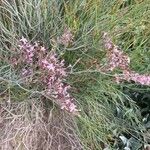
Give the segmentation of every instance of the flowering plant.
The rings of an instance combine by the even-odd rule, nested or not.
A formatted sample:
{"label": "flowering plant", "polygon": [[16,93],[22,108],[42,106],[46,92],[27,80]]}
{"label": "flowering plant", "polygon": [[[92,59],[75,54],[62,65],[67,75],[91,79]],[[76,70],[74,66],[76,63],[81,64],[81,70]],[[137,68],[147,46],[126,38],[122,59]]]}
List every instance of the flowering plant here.
{"label": "flowering plant", "polygon": [[119,68],[122,72],[122,74],[116,74],[116,79],[117,83],[118,83],[123,80],[130,81],[135,81],[133,82],[138,83],[144,85],[150,85],[150,75],[146,75],[146,74],[141,75],[138,73],[132,70],[129,65],[130,65],[130,60],[129,56],[124,53],[121,50],[118,46],[116,46],[108,36],[108,33],[105,32],[103,35],[104,45],[107,50],[107,57],[108,61],[107,62],[107,66],[102,70],[108,71],[112,71],[117,68]]}
{"label": "flowering plant", "polygon": [[[77,106],[74,104],[75,100],[70,94],[69,90],[71,89],[71,86],[65,83],[66,77],[68,76],[67,67],[65,67],[65,61],[59,59],[55,51],[53,50],[49,51],[39,42],[34,42],[33,44],[26,39],[26,38],[22,37],[19,42],[18,45],[20,52],[17,56],[18,57],[23,58],[17,60],[17,58],[12,58],[16,60],[14,64],[15,65],[26,66],[24,67],[19,67],[21,68],[20,75],[28,81],[28,77],[32,76],[32,80],[30,82],[38,83],[43,86],[42,87],[46,96],[50,97],[59,105],[60,105],[61,109],[64,109],[71,113],[75,113],[78,112]],[[39,73],[37,75],[36,71],[37,72]]]}

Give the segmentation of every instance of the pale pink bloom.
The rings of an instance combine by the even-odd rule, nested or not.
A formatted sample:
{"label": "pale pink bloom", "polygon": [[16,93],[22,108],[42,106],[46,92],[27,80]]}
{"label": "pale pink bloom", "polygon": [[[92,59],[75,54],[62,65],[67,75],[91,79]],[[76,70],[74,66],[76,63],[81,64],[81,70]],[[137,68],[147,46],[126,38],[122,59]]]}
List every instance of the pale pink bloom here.
{"label": "pale pink bloom", "polygon": [[49,62],[45,59],[41,61],[43,64],[43,65],[47,65],[48,63]]}
{"label": "pale pink bloom", "polygon": [[130,80],[135,81],[133,82],[139,83],[143,85],[150,85],[150,76],[146,75],[142,75],[135,73],[136,74],[132,73],[130,76]]}
{"label": "pale pink bloom", "polygon": [[115,79],[117,83],[119,83],[124,80],[128,81],[135,81],[133,82],[138,83],[144,85],[150,85],[150,75],[144,75],[146,74],[141,75],[131,70],[129,64],[130,66],[130,57],[129,59],[128,55],[124,54],[119,47],[114,44],[113,43],[110,38],[109,38],[107,33],[105,32],[103,35],[104,44],[106,49],[107,49],[107,58],[108,60],[106,70],[104,67],[104,70],[108,71],[112,71],[117,68],[119,68],[122,72],[124,74],[119,75],[115,75]]}
{"label": "pale pink bloom", "polygon": [[39,43],[38,42],[34,42],[34,46],[35,48],[39,47]]}
{"label": "pale pink bloom", "polygon": [[31,75],[33,70],[30,68],[27,69],[23,68],[21,74],[24,78],[25,77]]}
{"label": "pale pink bloom", "polygon": [[73,35],[70,30],[71,29],[66,28],[65,27],[64,32],[57,40],[58,43],[63,45],[67,47],[69,44],[73,42]]}
{"label": "pale pink bloom", "polygon": [[20,42],[23,42],[21,43],[26,44],[28,42],[27,39],[22,36],[22,39],[21,37]]}
{"label": "pale pink bloom", "polygon": [[54,71],[55,70],[55,66],[52,64],[50,63],[46,66],[48,70]]}
{"label": "pale pink bloom", "polygon": [[46,51],[45,47],[41,46],[40,50],[44,52]]}
{"label": "pale pink bloom", "polygon": [[103,35],[104,45],[107,50],[107,56],[108,62],[106,71],[107,70],[108,70],[112,71],[117,68],[124,70],[126,69],[127,70],[129,69],[130,59],[130,58],[119,49],[119,47],[114,44],[113,43],[110,38],[109,38],[107,33],[105,32]]}
{"label": "pale pink bloom", "polygon": [[22,76],[26,76],[28,72],[28,70],[26,69],[22,69]]}
{"label": "pale pink bloom", "polygon": [[63,94],[66,95],[68,94],[68,90],[71,88],[69,84],[68,86],[65,86],[63,90]]}
{"label": "pale pink bloom", "polygon": [[[62,109],[64,109],[69,112],[73,113],[78,112],[77,107],[74,103],[74,99],[72,97],[69,92],[70,86],[66,84],[64,84],[64,79],[65,81],[67,74],[64,60],[60,61],[55,52],[53,51],[47,54],[43,54],[46,50],[47,49],[43,46],[39,46],[41,45],[37,42],[33,44],[32,44],[22,37],[21,41],[20,39],[19,47],[21,51],[21,53],[24,58],[23,62],[28,66],[35,68],[37,68],[34,70],[40,70],[41,74],[41,78],[39,73],[38,78],[39,76],[40,80],[36,79],[37,81],[41,83],[42,82],[43,87],[45,90],[45,94],[51,97],[55,100],[57,104],[59,104]],[[67,46],[72,39],[72,35],[69,30],[66,30],[65,32],[60,39],[62,40],[61,42]],[[25,68],[21,71],[22,76],[26,76],[31,74],[30,68],[25,70]]]}
{"label": "pale pink bloom", "polygon": [[11,63],[14,65],[18,65],[18,60],[17,59],[13,57],[11,60]]}
{"label": "pale pink bloom", "polygon": [[115,76],[116,80],[117,83],[121,83],[119,82],[125,80],[129,82],[130,81],[135,81],[133,82],[138,83],[142,85],[150,85],[150,75],[141,75],[137,73],[132,71],[133,72],[127,71],[126,72],[124,71],[122,75],[117,75]]}
{"label": "pale pink bloom", "polygon": [[25,59],[23,61],[31,65],[33,61],[34,53],[34,46],[28,42],[26,38],[22,37],[22,39],[20,41],[19,45],[18,45],[23,54],[23,55]]}
{"label": "pale pink bloom", "polygon": [[71,103],[69,107],[69,111],[72,112],[73,112],[77,111],[76,107],[78,107],[73,103]]}

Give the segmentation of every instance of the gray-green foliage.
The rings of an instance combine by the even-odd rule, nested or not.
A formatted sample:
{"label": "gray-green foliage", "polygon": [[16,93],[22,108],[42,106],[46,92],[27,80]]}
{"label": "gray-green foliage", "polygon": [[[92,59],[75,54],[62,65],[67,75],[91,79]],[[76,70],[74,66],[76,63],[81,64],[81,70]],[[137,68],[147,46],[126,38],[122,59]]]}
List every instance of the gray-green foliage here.
{"label": "gray-green foliage", "polygon": [[[133,1],[101,0],[19,0],[15,0],[11,1],[3,0],[0,6],[0,54],[2,58],[0,61],[0,80],[5,78],[7,81],[0,81],[1,83],[0,90],[9,89],[9,94],[14,92],[17,100],[21,98],[19,90],[24,90],[17,87],[16,89],[11,85],[18,83],[18,77],[16,76],[7,60],[7,58],[16,53],[12,50],[17,48],[17,41],[22,35],[32,41],[36,40],[41,41],[50,49],[53,45],[64,58],[67,64],[71,64],[74,66],[72,70],[70,79],[69,81],[74,88],[73,92],[81,111],[81,116],[76,119],[78,131],[82,143],[85,147],[87,149],[99,150],[103,144],[110,145],[115,148],[118,146],[119,136],[125,133],[129,136],[138,138],[138,141],[143,142],[141,136],[143,132],[144,128],[142,125],[139,109],[129,96],[131,94],[130,89],[144,90],[149,92],[149,88],[138,86],[133,83],[129,84],[125,83],[117,86],[113,79],[113,75],[102,74],[98,71],[91,73],[91,70],[96,70],[95,66],[105,61],[105,50],[102,43],[101,33],[105,31],[109,32],[115,44],[120,46],[131,58],[131,67],[139,73],[147,73],[150,71],[149,46],[150,26],[149,22],[150,10],[150,1],[146,0],[142,1],[138,0]],[[53,39],[55,39],[62,33],[65,26],[70,28],[74,35],[74,43],[68,47],[62,47],[53,42]],[[23,100],[29,95],[27,93],[23,94]]]}

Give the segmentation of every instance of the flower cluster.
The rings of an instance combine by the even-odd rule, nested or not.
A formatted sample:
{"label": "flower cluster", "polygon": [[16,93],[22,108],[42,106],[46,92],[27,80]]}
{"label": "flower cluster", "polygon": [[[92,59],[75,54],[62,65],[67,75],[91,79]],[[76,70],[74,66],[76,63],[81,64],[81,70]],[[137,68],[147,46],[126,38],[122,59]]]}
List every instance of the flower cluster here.
{"label": "flower cluster", "polygon": [[133,82],[138,83],[142,85],[150,85],[150,75],[147,75],[143,74],[145,75],[140,75],[140,74],[133,71],[123,71],[123,74],[121,75],[116,75],[116,82],[119,83],[121,83],[119,82],[124,80],[129,81],[135,81]]}
{"label": "flower cluster", "polygon": [[32,45],[28,42],[26,38],[22,37],[20,40],[19,47],[22,52],[23,58],[24,56],[24,62],[29,63],[27,64],[32,64],[33,62],[33,58],[35,51],[34,52],[35,48],[34,50],[34,45]]}
{"label": "flower cluster", "polygon": [[57,55],[53,52],[51,52],[46,58],[46,59],[41,60],[39,64],[40,66],[40,67],[44,73],[48,75],[44,77],[43,80],[45,83],[47,87],[46,92],[49,96],[49,94],[56,100],[59,105],[61,105],[61,108],[73,113],[77,112],[78,111],[75,104],[74,103],[74,98],[71,97],[68,91],[69,91],[71,87],[63,82],[63,81],[67,75],[66,69],[64,64],[64,60],[60,61],[58,60]]}
{"label": "flower cluster", "polygon": [[73,42],[73,35],[69,29],[67,27],[66,29],[65,27],[64,32],[61,36],[57,38],[58,43],[64,45],[66,47],[71,43]]}
{"label": "flower cluster", "polygon": [[108,61],[107,63],[108,67],[107,65],[107,70],[113,71],[115,68],[119,68],[123,70],[129,70],[130,58],[120,50],[118,46],[114,45],[110,38],[109,38],[107,33],[104,33],[103,36],[105,47],[108,51],[107,52],[107,57]]}
{"label": "flower cluster", "polygon": [[104,45],[107,50],[107,57],[108,61],[107,62],[107,66],[102,70],[107,71],[112,71],[117,68],[119,68],[122,72],[122,74],[116,75],[115,76],[116,82],[119,83],[123,80],[129,81],[133,81],[142,85],[150,85],[150,75],[144,75],[146,74],[140,75],[139,73],[135,73],[137,72],[131,70],[129,64],[130,66],[130,57],[129,59],[128,55],[124,54],[119,47],[114,44],[113,43],[111,39],[109,38],[107,33],[104,33],[103,35]]}
{"label": "flower cluster", "polygon": [[38,76],[32,77],[37,79],[35,80],[44,86],[43,87],[43,88],[45,92],[46,96],[50,97],[55,100],[55,102],[61,106],[61,109],[65,109],[69,112],[74,113],[78,112],[77,107],[74,103],[75,99],[70,95],[69,91],[71,87],[68,84],[64,83],[65,80],[68,74],[67,72],[67,68],[65,67],[64,60],[60,61],[53,49],[51,52],[48,52],[45,47],[38,42],[36,42],[33,44],[23,37],[19,42],[19,48],[21,52],[21,56],[24,58],[22,63],[26,64],[26,68],[22,68],[21,75],[24,77],[29,75],[34,72],[39,72]]}

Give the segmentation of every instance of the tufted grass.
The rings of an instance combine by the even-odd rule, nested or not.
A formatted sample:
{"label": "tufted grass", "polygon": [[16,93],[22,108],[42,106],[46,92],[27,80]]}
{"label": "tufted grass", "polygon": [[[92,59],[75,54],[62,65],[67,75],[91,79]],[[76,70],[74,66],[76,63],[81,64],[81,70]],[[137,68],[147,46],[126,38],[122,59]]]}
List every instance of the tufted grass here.
{"label": "tufted grass", "polygon": [[[66,123],[62,121],[63,130],[66,134],[68,139],[70,134],[75,135],[78,139],[80,148],[91,150],[99,150],[108,147],[113,149],[117,149],[119,136],[125,133],[135,138],[143,144],[146,142],[142,137],[145,129],[143,125],[140,110],[135,101],[132,100],[126,90],[130,92],[130,90],[150,92],[150,88],[145,86],[140,86],[133,83],[122,83],[118,86],[113,80],[114,74],[104,74],[97,70],[97,66],[106,61],[106,51],[103,46],[102,35],[102,31],[107,31],[118,46],[130,56],[132,69],[140,73],[150,73],[150,53],[149,48],[150,38],[150,26],[149,22],[150,10],[150,0],[129,0],[125,1],[111,0],[45,0],[11,0],[13,1],[2,0],[0,3],[0,84],[0,102],[2,107],[6,106],[2,104],[6,101],[7,105],[14,104],[20,105],[23,103],[22,107],[26,107],[26,111],[30,110],[26,106],[28,102],[33,97],[37,99],[37,104],[42,98],[42,93],[35,88],[27,88],[22,85],[22,80],[17,76],[16,72],[9,62],[9,58],[17,53],[12,49],[17,49],[17,40],[23,36],[32,41],[42,41],[51,51],[51,48],[55,48],[61,58],[65,59],[67,65],[71,64],[73,66],[70,72],[70,76],[67,81],[72,87],[72,93],[76,100],[81,111],[79,117],[74,117],[70,116],[69,121],[73,122],[74,126],[74,131],[65,131]],[[65,26],[69,27],[74,35],[74,40],[72,44],[67,47],[64,47],[55,42],[56,38],[62,34]],[[53,104],[48,102],[43,106],[42,104],[42,110],[46,106],[54,109],[59,119],[59,108]],[[12,106],[7,108],[8,112],[12,112]],[[14,112],[13,117],[18,116],[18,113]],[[67,140],[70,149],[71,140]],[[4,142],[2,138],[1,140],[2,144]],[[27,116],[23,116],[23,120]],[[57,116],[53,118],[57,120]],[[57,140],[60,138],[58,135]]]}

